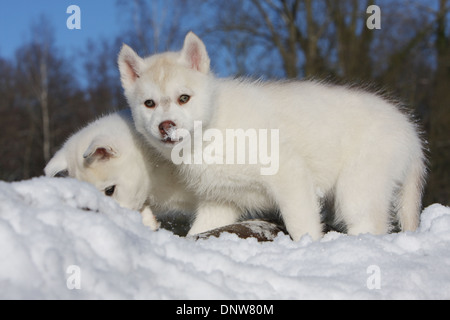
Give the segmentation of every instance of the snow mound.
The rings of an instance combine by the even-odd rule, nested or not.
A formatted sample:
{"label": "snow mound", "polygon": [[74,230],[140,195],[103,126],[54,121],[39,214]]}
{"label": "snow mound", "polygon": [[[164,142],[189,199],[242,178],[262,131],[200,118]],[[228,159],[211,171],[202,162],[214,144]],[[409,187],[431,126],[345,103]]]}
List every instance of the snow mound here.
{"label": "snow mound", "polygon": [[164,229],[154,233],[142,225],[139,213],[121,208],[111,199],[104,196],[92,186],[75,180],[63,179],[36,178],[32,180],[15,183],[0,182],[0,288],[0,299],[319,299],[450,299],[450,208],[435,203],[423,211],[419,231],[379,236],[370,235],[350,236],[330,231],[321,241],[313,242],[308,236],[296,243],[282,233],[272,242],[259,243],[254,239],[239,239],[236,235],[228,234],[197,241],[176,236]]}

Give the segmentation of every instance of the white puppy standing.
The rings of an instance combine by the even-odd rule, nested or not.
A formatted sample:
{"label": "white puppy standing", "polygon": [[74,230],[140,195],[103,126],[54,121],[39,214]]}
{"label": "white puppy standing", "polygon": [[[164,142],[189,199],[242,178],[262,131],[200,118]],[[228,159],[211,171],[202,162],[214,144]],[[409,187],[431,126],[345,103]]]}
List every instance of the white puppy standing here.
{"label": "white puppy standing", "polygon": [[175,168],[171,163],[163,159],[143,141],[142,136],[135,130],[129,110],[101,117],[70,137],[62,147],[49,162],[44,170],[46,175],[51,177],[59,175],[64,175],[91,183],[104,194],[113,198],[123,207],[142,212],[143,223],[155,231],[159,226],[152,211],[159,211],[180,210],[186,212],[193,212],[196,206],[195,195],[187,190],[177,177]]}
{"label": "white puppy standing", "polygon": [[[279,171],[273,175],[261,175],[261,165],[233,165],[198,163],[180,164],[179,171],[201,200],[190,235],[235,222],[244,211],[257,211],[279,209],[288,231],[295,241],[308,234],[317,240],[323,234],[320,219],[321,197],[333,197],[337,220],[345,223],[349,234],[371,233],[381,234],[389,231],[391,210],[396,213],[402,230],[415,230],[418,225],[423,185],[426,170],[422,142],[412,121],[393,104],[375,95],[363,91],[311,82],[254,82],[230,79],[218,79],[210,73],[210,61],[204,44],[195,34],[189,33],[180,52],[169,52],[142,59],[128,46],[124,45],[119,56],[121,79],[137,130],[168,159],[173,158],[173,150],[179,143],[190,143],[199,120],[203,128],[219,130],[225,136],[227,129],[277,129],[279,134]],[[212,142],[202,144],[202,153],[211,146]],[[230,149],[225,149],[221,156],[225,158]],[[199,152],[192,147],[192,153]]]}

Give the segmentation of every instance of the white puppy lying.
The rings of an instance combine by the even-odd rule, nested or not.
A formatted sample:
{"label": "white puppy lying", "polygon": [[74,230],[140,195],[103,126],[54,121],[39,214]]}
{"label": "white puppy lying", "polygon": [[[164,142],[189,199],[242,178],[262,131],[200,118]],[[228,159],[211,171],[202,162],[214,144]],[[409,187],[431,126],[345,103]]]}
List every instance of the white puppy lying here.
{"label": "white puppy lying", "polygon": [[186,212],[194,212],[196,204],[195,196],[180,182],[175,173],[174,165],[158,156],[142,139],[140,135],[135,131],[129,110],[104,116],[93,122],[70,137],[63,146],[48,163],[44,171],[47,176],[67,176],[91,183],[99,190],[108,196],[112,197],[123,207],[140,211],[143,217],[143,223],[155,231],[160,227],[152,211],[161,211],[180,210]]}

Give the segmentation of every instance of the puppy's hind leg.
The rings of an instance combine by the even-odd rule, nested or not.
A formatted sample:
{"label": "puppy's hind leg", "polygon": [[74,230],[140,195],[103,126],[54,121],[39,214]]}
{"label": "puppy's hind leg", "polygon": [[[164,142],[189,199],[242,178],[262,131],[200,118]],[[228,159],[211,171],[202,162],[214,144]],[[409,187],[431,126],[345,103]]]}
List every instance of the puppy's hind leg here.
{"label": "puppy's hind leg", "polygon": [[340,176],[336,185],[335,197],[336,217],[338,221],[343,221],[347,227],[347,233],[351,235],[355,235],[367,233],[376,234],[384,234],[389,232],[390,224],[390,212],[395,185],[395,181],[385,172],[378,172],[366,164],[362,164],[358,166],[352,166],[343,171]]}

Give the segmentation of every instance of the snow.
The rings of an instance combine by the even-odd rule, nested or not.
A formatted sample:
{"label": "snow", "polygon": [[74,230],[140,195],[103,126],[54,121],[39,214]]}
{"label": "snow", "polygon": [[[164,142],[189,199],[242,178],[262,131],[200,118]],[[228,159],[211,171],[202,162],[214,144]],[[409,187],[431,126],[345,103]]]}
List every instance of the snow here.
{"label": "snow", "polygon": [[171,126],[169,128],[165,130],[165,133],[164,140],[175,141],[179,141],[180,139],[179,135],[179,131],[183,131],[182,130],[175,128],[177,127]]}
{"label": "snow", "polygon": [[368,235],[352,236],[330,231],[322,240],[314,242],[308,236],[294,243],[288,236],[280,234],[273,242],[258,243],[255,239],[239,239],[236,235],[228,234],[196,241],[177,236],[166,230],[154,232],[143,226],[139,213],[121,208],[111,199],[104,196],[93,187],[85,183],[69,179],[36,178],[32,180],[13,183],[0,182],[0,289],[0,299],[319,299],[450,299],[450,208],[437,204],[425,208],[418,231],[380,236]]}

